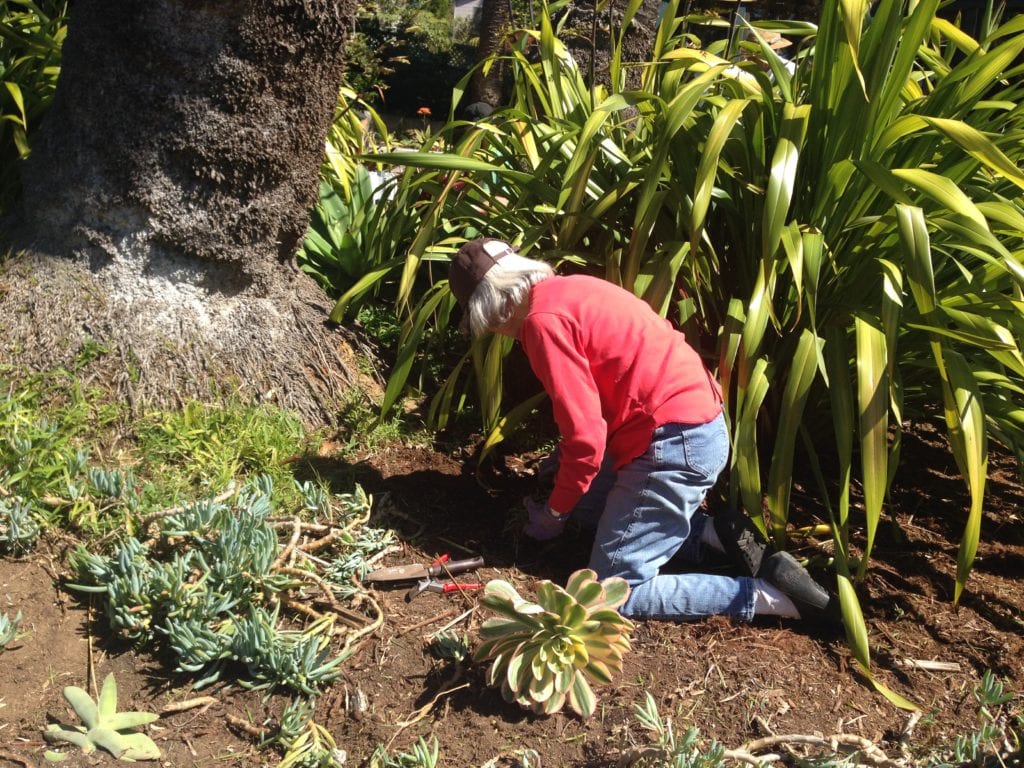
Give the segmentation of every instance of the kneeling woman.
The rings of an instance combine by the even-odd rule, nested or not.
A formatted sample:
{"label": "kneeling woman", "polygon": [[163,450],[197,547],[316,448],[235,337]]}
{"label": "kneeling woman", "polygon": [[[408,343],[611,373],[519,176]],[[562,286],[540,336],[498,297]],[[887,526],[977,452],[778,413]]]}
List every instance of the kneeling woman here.
{"label": "kneeling woman", "polygon": [[[599,486],[601,511],[589,566],[602,578],[621,576],[631,585],[631,594],[620,611],[629,617],[686,620],[718,613],[748,620],[757,614],[802,618],[818,617],[829,607],[830,597],[788,553],[770,551],[762,535],[740,511],[712,518],[699,510],[706,494],[728,461],[729,445],[719,385],[681,333],[633,294],[604,280],[587,276],[556,276],[548,264],[523,257],[502,240],[487,238],[467,242],[452,259],[449,286],[463,309],[465,323],[474,337],[491,331],[517,339],[550,398],[561,437],[555,486],[547,502],[528,502],[527,535],[542,541],[558,535],[604,465],[614,476]],[[663,574],[660,569],[676,554],[698,563],[704,546],[731,554],[744,575],[728,576],[701,573]]]}

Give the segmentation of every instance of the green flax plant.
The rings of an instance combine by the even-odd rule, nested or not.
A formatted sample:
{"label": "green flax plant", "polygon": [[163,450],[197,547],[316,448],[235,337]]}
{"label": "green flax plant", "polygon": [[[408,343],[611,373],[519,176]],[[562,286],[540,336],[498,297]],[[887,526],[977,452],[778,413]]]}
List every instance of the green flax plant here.
{"label": "green flax plant", "polygon": [[9,212],[20,195],[19,162],[30,154],[31,136],[52,99],[60,66],[60,52],[66,32],[67,1],[61,0],[7,0],[0,11],[0,123],[0,214]]}
{"label": "green flax plant", "polygon": [[[955,601],[963,594],[979,538],[989,439],[994,437],[1021,456],[1024,451],[1018,402],[1024,367],[1020,351],[1022,264],[1020,65],[1013,62],[1024,48],[1024,24],[1018,16],[977,43],[934,17],[938,2],[920,2],[910,10],[894,0],[878,4],[869,19],[866,6],[826,4],[817,32],[805,42],[792,74],[762,45],[777,83],[770,85],[754,72],[761,93],[750,99],[731,83],[715,125],[740,98],[739,114],[717,159],[713,205],[692,232],[692,244],[718,263],[726,290],[714,303],[728,308],[722,324],[719,364],[733,430],[732,493],[753,510],[766,498],[772,537],[784,546],[796,445],[801,440],[814,466],[836,465],[838,485],[830,486],[819,469],[820,493],[831,512],[838,585],[849,641],[863,670],[868,670],[867,636],[853,585],[864,578],[888,487],[899,465],[900,433],[908,420],[943,412],[950,445],[970,494],[970,506],[958,556]],[[851,549],[851,487],[859,474],[866,535],[858,556]],[[765,482],[758,460],[770,457]]]}
{"label": "green flax plant", "polygon": [[[689,246],[675,196],[682,194],[684,175],[692,177],[695,167],[675,172],[671,141],[679,135],[717,71],[683,82],[680,67],[658,84],[659,92],[622,90],[625,77],[617,56],[613,64],[613,87],[588,87],[546,15],[541,15],[539,29],[525,30],[522,39],[536,39],[538,59],[517,48],[508,55],[516,89],[510,104],[486,121],[470,124],[453,119],[441,134],[449,152],[399,153],[374,157],[374,161],[400,164],[406,169],[401,188],[414,186],[426,202],[420,228],[405,254],[396,302],[400,309],[410,308],[384,404],[385,411],[397,402],[407,384],[419,346],[430,334],[443,332],[452,322],[453,303],[445,282],[447,258],[467,239],[483,235],[500,236],[520,247],[522,253],[572,270],[593,272],[637,290],[664,314],[670,309],[671,288]],[[510,413],[503,409],[501,394],[501,362],[510,347],[506,339],[486,338],[474,343],[439,389],[429,410],[433,424],[443,428],[451,414],[476,397],[484,425],[498,441],[532,403]],[[627,10],[627,22],[640,3],[634,1]]]}
{"label": "green flax plant", "polygon": [[[639,90],[624,89],[620,59],[613,57],[611,87],[586,88],[545,16],[529,34],[539,42],[537,59],[511,51],[515,88],[511,103],[481,124],[452,123],[443,131],[451,151],[374,158],[404,165],[403,185],[419,189],[424,198],[422,225],[403,262],[396,305],[408,315],[384,407],[392,407],[404,391],[422,340],[452,323],[453,302],[438,266],[466,239],[483,234],[500,236],[564,271],[588,271],[625,286],[677,323],[714,366],[723,384],[733,448],[729,477],[730,499],[751,509],[778,546],[785,546],[795,456],[804,451],[831,519],[837,587],[851,645],[863,671],[871,664],[855,586],[865,578],[889,486],[899,467],[902,429],[940,413],[970,499],[958,557],[954,600],[962,599],[979,539],[990,439],[1024,457],[1024,416],[1019,406],[1024,379],[1021,351],[1024,234],[1021,88],[1024,17],[1015,17],[975,40],[936,15],[938,0],[874,4],[826,3],[818,25],[765,21],[748,29],[750,57],[734,61],[694,47],[674,2],[668,5]],[[491,447],[536,403],[503,404],[500,378],[507,339],[479,338],[436,393],[430,412],[437,427],[473,398],[472,379]],[[759,36],[767,28],[796,40],[792,62],[783,61]]]}
{"label": "green flax plant", "polygon": [[335,322],[353,314],[365,300],[387,292],[385,276],[401,263],[397,251],[418,222],[418,213],[413,207],[398,204],[397,179],[393,174],[381,171],[376,165],[358,162],[358,158],[368,152],[390,148],[392,139],[381,117],[347,88],[340,89],[334,120],[325,144],[325,159],[321,167],[319,200],[312,210],[310,226],[298,257],[299,264],[341,302],[331,315]]}

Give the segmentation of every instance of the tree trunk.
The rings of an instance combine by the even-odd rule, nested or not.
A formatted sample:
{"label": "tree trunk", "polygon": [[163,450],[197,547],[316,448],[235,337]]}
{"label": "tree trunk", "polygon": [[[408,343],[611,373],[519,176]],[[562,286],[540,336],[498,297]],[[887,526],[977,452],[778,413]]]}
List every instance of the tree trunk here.
{"label": "tree trunk", "polygon": [[[593,70],[593,83],[610,85],[610,64],[613,39],[620,34],[623,14],[627,4],[624,0],[620,0],[603,7],[599,12],[595,23],[593,2],[575,2],[570,5],[566,30],[562,37],[580,69],[589,82]],[[660,0],[643,0],[623,38],[622,60],[624,64],[635,64],[647,61],[651,53],[656,35]],[[633,66],[626,69],[625,89],[635,89],[639,87],[643,72],[639,67]]]}
{"label": "tree trunk", "polygon": [[0,278],[0,322],[8,328],[0,347],[0,361],[43,368],[80,359],[83,349],[108,349],[107,365],[120,364],[121,387],[136,401],[162,405],[230,390],[252,397],[271,398],[315,421],[337,411],[331,401],[352,383],[345,375],[341,333],[325,328],[326,298],[296,267],[293,258],[305,232],[341,78],[342,55],[353,0],[76,0],[72,7],[57,94],[23,170],[24,205],[15,243],[28,254],[7,264]]}
{"label": "tree trunk", "polygon": [[[480,63],[490,56],[498,52],[506,35],[510,31],[511,21],[509,0],[483,0],[481,7],[481,26],[475,62]],[[497,61],[485,76],[483,69],[477,69],[472,76],[470,84],[470,103],[484,103],[494,107],[500,106],[504,99],[504,62]]]}

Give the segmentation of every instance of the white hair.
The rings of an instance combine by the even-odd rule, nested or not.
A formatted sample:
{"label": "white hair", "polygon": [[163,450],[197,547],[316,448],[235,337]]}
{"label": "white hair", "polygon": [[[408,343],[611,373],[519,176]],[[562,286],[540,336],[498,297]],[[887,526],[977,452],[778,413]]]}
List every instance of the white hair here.
{"label": "white hair", "polygon": [[486,272],[470,298],[467,309],[469,329],[474,338],[507,322],[520,304],[528,299],[532,286],[554,275],[553,270],[549,264],[511,253],[499,260]]}

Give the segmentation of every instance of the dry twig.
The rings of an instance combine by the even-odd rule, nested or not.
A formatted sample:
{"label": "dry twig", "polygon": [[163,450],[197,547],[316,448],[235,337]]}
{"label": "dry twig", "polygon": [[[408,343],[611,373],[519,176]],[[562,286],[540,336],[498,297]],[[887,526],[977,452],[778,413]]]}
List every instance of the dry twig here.
{"label": "dry twig", "polygon": [[264,739],[268,730],[255,725],[230,713],[226,713],[225,718],[229,725],[239,730],[252,737],[260,740]]}
{"label": "dry twig", "polygon": [[[794,744],[801,744],[829,749],[837,754],[842,746],[861,752],[869,763],[884,768],[901,768],[900,763],[892,760],[870,740],[854,734],[835,734],[825,737],[802,734],[785,734],[761,738],[746,743],[734,752],[738,755],[753,755],[762,751]],[[746,757],[734,757],[746,761]]]}
{"label": "dry twig", "polygon": [[365,624],[365,617],[350,610],[341,605],[333,593],[333,588],[322,578],[318,574],[298,568],[286,567],[278,567],[276,571],[310,582],[319,587],[324,594],[331,608],[345,623],[354,628],[361,627]]}
{"label": "dry twig", "polygon": [[431,624],[447,619],[454,615],[458,610],[458,608],[450,608],[442,613],[419,622],[411,626],[398,630],[394,634],[395,637],[399,637]]}
{"label": "dry twig", "polygon": [[414,712],[405,720],[398,723],[398,728],[388,741],[385,747],[386,750],[390,748],[395,739],[408,727],[418,722],[428,715],[438,701],[442,698],[470,686],[468,682],[451,688],[444,689],[443,686],[454,683],[461,675],[461,670],[457,667],[452,676],[447,680],[442,685],[442,690],[437,694],[426,704]]}
{"label": "dry twig", "polygon": [[281,550],[270,569],[272,571],[279,569],[287,562],[288,558],[296,546],[301,535],[302,531],[301,523],[297,517],[292,521],[293,529],[292,534],[288,544]]}
{"label": "dry twig", "polygon": [[202,696],[194,698],[167,704],[160,709],[160,716],[175,714],[199,707],[208,708],[217,702],[216,698],[212,696]]}

